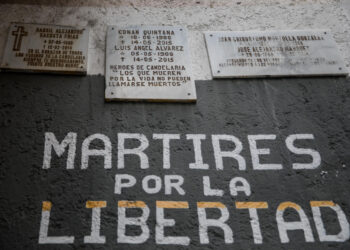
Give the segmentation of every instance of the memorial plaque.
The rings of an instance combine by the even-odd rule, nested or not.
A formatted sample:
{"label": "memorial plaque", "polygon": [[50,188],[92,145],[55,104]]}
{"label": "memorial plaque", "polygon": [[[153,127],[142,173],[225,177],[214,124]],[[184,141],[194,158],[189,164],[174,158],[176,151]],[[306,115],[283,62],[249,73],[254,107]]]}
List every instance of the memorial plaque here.
{"label": "memorial plaque", "polygon": [[196,102],[196,92],[193,78],[191,75],[191,69],[189,57],[189,51],[186,36],[186,29],[182,27],[152,26],[134,26],[123,28],[109,25],[107,33],[106,68],[106,82],[105,97],[106,101],[117,100],[138,101],[142,100],[146,101],[173,102]]}
{"label": "memorial plaque", "polygon": [[46,72],[72,74],[86,74],[87,70],[88,51],[89,29],[86,27],[75,27],[50,25],[32,24],[12,23],[9,31],[8,38],[1,66],[2,69],[12,71],[39,72]]}
{"label": "memorial plaque", "polygon": [[205,32],[206,41],[213,78],[221,78],[283,76],[306,76],[337,75],[347,75],[348,73],[331,33],[327,30],[304,30],[302,31],[245,31]]}

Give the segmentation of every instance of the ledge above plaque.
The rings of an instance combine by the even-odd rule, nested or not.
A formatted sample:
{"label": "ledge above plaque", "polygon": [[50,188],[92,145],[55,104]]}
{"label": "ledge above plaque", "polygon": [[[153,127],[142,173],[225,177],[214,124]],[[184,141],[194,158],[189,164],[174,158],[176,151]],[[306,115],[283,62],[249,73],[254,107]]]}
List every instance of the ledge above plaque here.
{"label": "ledge above plaque", "polygon": [[172,26],[132,26],[123,28],[114,26],[109,26],[107,32],[106,67],[106,80],[105,99],[108,101],[143,101],[166,102],[196,102],[196,93],[194,80],[191,74],[191,70],[188,47],[185,28]]}
{"label": "ledge above plaque", "polygon": [[1,65],[2,69],[8,71],[41,72],[69,74],[86,74],[87,70],[89,30],[87,27],[75,27],[50,25],[32,24],[12,23],[9,32],[6,47]]}
{"label": "ledge above plaque", "polygon": [[259,77],[298,76],[347,75],[348,73],[345,66],[332,35],[328,30],[298,30],[293,31],[227,31],[221,32],[217,31],[209,32],[205,32],[206,43],[213,77],[218,78]]}

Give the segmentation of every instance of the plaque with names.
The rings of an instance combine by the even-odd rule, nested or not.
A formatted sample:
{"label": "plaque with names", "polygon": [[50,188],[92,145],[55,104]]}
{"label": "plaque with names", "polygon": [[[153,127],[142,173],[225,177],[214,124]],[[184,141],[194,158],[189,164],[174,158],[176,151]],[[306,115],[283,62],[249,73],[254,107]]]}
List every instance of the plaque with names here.
{"label": "plaque with names", "polygon": [[222,31],[205,32],[205,37],[213,78],[260,77],[299,76],[343,75],[344,76],[348,74],[346,67],[331,33],[327,30],[295,30],[291,31]]}
{"label": "plaque with names", "polygon": [[170,26],[133,26],[125,27],[109,26],[107,31],[106,68],[106,80],[105,99],[108,101],[143,101],[166,102],[196,102],[196,92],[194,80],[191,74],[191,68],[189,54],[189,48],[187,42],[186,30],[184,27]]}
{"label": "plaque with names", "polygon": [[12,23],[10,28],[1,66],[2,70],[11,71],[39,72],[70,74],[87,74],[88,49],[89,33],[89,28],[85,27],[77,27],[50,25],[36,24]]}

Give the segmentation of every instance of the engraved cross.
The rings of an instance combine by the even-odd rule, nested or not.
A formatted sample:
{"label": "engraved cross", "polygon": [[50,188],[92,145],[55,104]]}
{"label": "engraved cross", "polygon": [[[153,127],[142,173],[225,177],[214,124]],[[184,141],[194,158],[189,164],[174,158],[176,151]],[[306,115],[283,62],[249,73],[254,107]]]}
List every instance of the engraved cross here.
{"label": "engraved cross", "polygon": [[13,51],[18,51],[20,50],[23,36],[27,36],[28,34],[28,32],[24,31],[24,27],[22,26],[18,26],[16,31],[14,31],[13,30],[12,35],[16,37],[15,38],[13,46]]}

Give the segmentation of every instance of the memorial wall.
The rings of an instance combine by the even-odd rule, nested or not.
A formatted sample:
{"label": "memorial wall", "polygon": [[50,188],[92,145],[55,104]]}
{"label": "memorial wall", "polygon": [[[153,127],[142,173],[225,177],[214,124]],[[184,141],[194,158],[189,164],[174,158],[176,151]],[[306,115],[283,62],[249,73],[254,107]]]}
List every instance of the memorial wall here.
{"label": "memorial wall", "polygon": [[[230,1],[157,2],[90,1],[81,7],[75,1],[59,6],[38,1],[30,5],[17,1],[0,5],[3,16],[11,17],[0,25],[4,35],[0,40],[3,44],[0,78],[0,249],[350,249],[350,191],[349,154],[350,121],[348,36],[345,30],[350,24],[348,5],[341,1],[322,1],[248,2]],[[294,11],[295,18],[287,16]]]}

